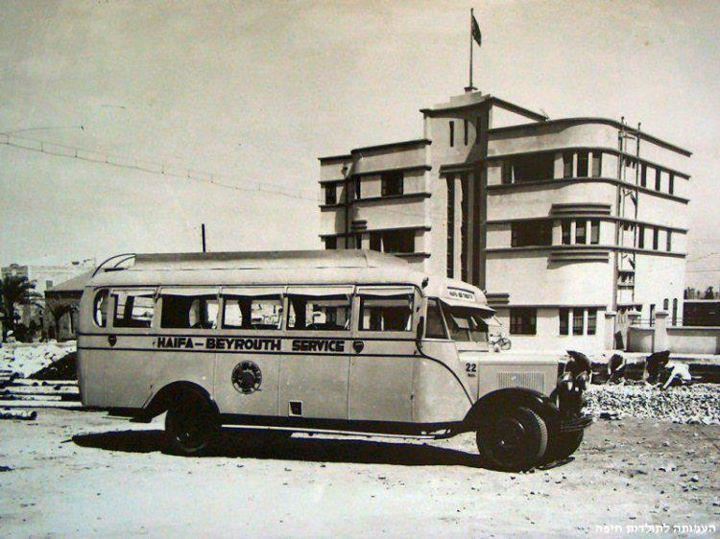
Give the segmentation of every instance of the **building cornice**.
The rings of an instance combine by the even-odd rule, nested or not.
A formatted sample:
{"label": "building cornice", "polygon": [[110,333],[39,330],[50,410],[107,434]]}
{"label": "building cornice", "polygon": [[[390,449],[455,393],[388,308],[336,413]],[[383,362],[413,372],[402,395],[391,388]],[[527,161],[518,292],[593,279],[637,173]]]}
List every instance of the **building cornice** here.
{"label": "building cornice", "polygon": [[469,109],[478,108],[486,106],[495,106],[540,122],[546,122],[548,118],[545,115],[515,104],[487,94],[484,99],[453,105],[419,109],[424,116],[441,116],[449,112],[457,112]]}
{"label": "building cornice", "polygon": [[689,199],[654,190],[626,182],[620,181],[614,178],[598,177],[584,177],[582,178],[569,178],[542,180],[518,183],[489,185],[487,187],[488,192],[497,191],[520,191],[537,187],[562,186],[574,184],[595,182],[604,183],[608,183],[615,186],[622,186],[629,189],[635,189],[642,193],[672,200],[684,204],[689,204]]}
{"label": "building cornice", "polygon": [[[407,200],[429,198],[431,197],[431,193],[427,192],[418,192],[414,193],[406,193],[399,195],[392,195],[372,197],[363,198],[351,201],[349,205],[357,205],[370,204],[383,201],[384,202],[402,200]],[[330,205],[324,204],[320,204],[319,206],[322,210],[340,208],[344,208],[347,203],[341,202],[339,203]]]}
{"label": "building cornice", "polygon": [[638,136],[642,139],[680,154],[690,158],[692,152],[676,145],[623,124],[616,120],[607,118],[597,117],[576,117],[572,118],[565,118],[545,121],[540,123],[536,122],[488,129],[488,133],[490,137],[495,134],[502,134],[531,129],[541,129],[545,127],[567,125],[594,124],[602,124],[611,126],[615,128],[624,130],[633,135]]}

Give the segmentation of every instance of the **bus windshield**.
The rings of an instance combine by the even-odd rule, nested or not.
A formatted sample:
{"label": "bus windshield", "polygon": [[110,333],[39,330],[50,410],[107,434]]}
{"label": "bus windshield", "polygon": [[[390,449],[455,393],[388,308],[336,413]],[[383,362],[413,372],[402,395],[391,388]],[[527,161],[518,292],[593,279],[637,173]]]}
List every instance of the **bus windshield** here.
{"label": "bus windshield", "polygon": [[447,326],[452,340],[460,342],[488,343],[488,323],[482,318],[488,314],[478,309],[467,308],[463,307],[451,307],[446,304],[442,306],[445,315]]}

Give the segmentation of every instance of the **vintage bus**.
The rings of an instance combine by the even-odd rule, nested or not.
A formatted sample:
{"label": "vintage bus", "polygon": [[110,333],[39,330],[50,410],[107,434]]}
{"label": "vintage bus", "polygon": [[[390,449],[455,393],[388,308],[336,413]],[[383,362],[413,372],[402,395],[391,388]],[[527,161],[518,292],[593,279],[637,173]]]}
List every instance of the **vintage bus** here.
{"label": "vintage bus", "polygon": [[446,437],[469,431],[476,433],[478,449],[490,466],[515,471],[573,453],[591,419],[581,412],[583,391],[590,366],[576,359],[567,364],[526,354],[493,351],[488,344],[488,328],[493,316],[482,291],[461,281],[420,273],[399,258],[367,250],[317,251],[127,255],[103,263],[86,286],[81,303],[78,342],[78,370],[82,404],[147,422],[166,411],[165,426],[171,449],[187,456],[205,451],[216,439],[221,428],[242,427],[245,432],[302,432],[367,433]]}

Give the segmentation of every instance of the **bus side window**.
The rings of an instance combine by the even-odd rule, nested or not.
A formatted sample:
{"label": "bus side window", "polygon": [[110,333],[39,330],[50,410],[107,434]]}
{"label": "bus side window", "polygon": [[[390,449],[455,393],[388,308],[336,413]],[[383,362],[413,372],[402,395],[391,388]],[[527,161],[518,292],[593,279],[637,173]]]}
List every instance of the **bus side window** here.
{"label": "bus side window", "polygon": [[426,338],[447,339],[447,334],[438,302],[436,299],[428,299],[427,307]]}
{"label": "bus side window", "polygon": [[412,331],[412,296],[381,297],[360,297],[360,331]]}
{"label": "bus side window", "polygon": [[280,324],[282,317],[282,303],[281,296],[271,297],[233,296],[224,296],[223,328],[232,329],[276,330],[280,328]]}
{"label": "bus side window", "polygon": [[96,326],[101,327],[106,327],[107,325],[109,290],[105,289],[97,292],[94,299],[93,308],[93,318]]}
{"label": "bus side window", "polygon": [[162,299],[161,327],[173,329],[215,329],[218,311],[218,301],[216,295],[190,296],[163,294]]}
{"label": "bus side window", "polygon": [[151,290],[116,290],[112,293],[115,297],[115,309],[113,325],[116,328],[149,328],[152,324],[154,309],[154,296],[155,292]]}
{"label": "bus side window", "polygon": [[288,329],[304,329],[312,331],[335,331],[350,330],[351,301],[349,295],[335,296],[303,296],[290,294],[288,298]]}

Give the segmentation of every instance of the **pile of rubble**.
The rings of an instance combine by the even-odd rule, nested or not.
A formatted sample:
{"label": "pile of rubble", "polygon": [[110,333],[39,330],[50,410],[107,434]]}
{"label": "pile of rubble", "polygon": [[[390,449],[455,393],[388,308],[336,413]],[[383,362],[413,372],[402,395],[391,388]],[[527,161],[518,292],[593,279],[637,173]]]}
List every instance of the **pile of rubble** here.
{"label": "pile of rubble", "polygon": [[19,378],[26,378],[56,362],[70,353],[75,352],[76,348],[75,343],[61,344],[53,342],[48,343],[22,344],[5,345],[0,351],[0,370],[10,371],[12,373],[16,373]]}
{"label": "pile of rubble", "polygon": [[641,382],[616,385],[589,386],[585,394],[587,401],[585,410],[597,417],[608,419],[619,419],[625,417],[660,420],[686,424],[720,424],[720,384],[695,384],[688,386],[670,387],[663,391],[657,386]]}

